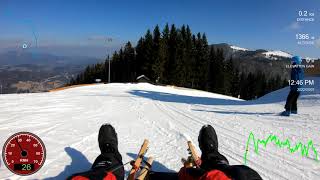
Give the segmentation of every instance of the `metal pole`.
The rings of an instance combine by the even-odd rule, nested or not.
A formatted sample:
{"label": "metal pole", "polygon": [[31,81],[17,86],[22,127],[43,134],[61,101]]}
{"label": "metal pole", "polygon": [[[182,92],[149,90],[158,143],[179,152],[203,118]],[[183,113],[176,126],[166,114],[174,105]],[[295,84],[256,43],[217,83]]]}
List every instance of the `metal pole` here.
{"label": "metal pole", "polygon": [[[111,82],[110,77],[110,70],[111,72],[110,63],[110,59],[108,54],[109,67],[107,68],[109,69],[108,72],[108,83],[110,83]],[[110,38],[108,38],[106,39],[107,43],[110,41]]]}
{"label": "metal pole", "polygon": [[0,84],[1,90],[1,95],[2,93],[2,84]]}
{"label": "metal pole", "polygon": [[109,64],[108,77],[108,83],[112,82],[110,80],[110,73],[111,69],[110,64],[110,58],[108,58]]}

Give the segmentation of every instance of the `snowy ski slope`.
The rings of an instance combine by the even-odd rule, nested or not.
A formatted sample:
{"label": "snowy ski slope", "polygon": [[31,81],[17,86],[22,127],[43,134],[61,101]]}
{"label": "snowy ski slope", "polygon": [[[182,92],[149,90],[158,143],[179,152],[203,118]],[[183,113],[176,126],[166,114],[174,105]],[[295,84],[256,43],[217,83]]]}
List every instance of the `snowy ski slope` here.
{"label": "snowy ski slope", "polygon": [[[309,139],[313,140],[316,148],[320,152],[320,105],[319,78],[316,78],[316,91],[309,93],[304,93],[299,100],[299,114],[288,117],[282,117],[277,114],[283,110],[288,88],[279,90],[254,101],[245,101],[221,95],[194,90],[171,87],[156,86],[144,83],[136,84],[104,84],[73,88],[57,92],[30,94],[18,94],[0,95],[0,146],[2,147],[8,137],[14,133],[22,131],[27,131],[37,134],[44,141],[47,151],[47,157],[44,167],[34,175],[23,177],[12,174],[4,165],[1,158],[0,179],[64,179],[70,174],[89,169],[94,160],[99,154],[97,139],[99,127],[104,123],[111,123],[117,129],[119,141],[119,148],[125,163],[135,157],[144,138],[148,138],[151,143],[147,156],[153,155],[156,161],[152,169],[159,171],[178,171],[182,165],[181,158],[187,156],[187,140],[190,139],[197,145],[198,132],[203,124],[210,124],[216,129],[219,140],[219,149],[229,160],[231,164],[243,164],[246,142],[250,133],[253,133],[256,139],[265,139],[271,133],[275,134],[282,140],[288,139],[294,144],[301,142],[306,145]],[[278,148],[272,142],[265,147],[259,145],[259,156],[254,151],[253,142],[250,142],[246,164],[258,171],[264,179],[320,179],[320,162],[315,161],[315,155],[310,149],[309,158],[302,157],[300,151],[292,154],[285,148]],[[130,166],[126,166],[127,171]]]}

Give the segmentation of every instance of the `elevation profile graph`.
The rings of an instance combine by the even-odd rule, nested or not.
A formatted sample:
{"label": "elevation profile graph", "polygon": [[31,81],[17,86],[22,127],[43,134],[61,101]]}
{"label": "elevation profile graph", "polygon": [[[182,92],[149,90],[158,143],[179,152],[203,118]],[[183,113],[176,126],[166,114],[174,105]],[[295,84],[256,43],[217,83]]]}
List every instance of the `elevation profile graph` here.
{"label": "elevation profile graph", "polygon": [[320,162],[318,157],[318,153],[316,149],[312,140],[308,140],[308,141],[307,145],[305,145],[300,142],[299,142],[294,146],[292,146],[288,138],[284,141],[282,141],[275,135],[271,134],[265,139],[256,139],[253,133],[251,131],[247,141],[244,156],[244,164],[248,163],[247,162],[247,157],[249,150],[249,145],[252,140],[254,147],[254,152],[259,155],[259,145],[263,145],[264,148],[267,149],[266,148],[269,143],[273,143],[279,148],[285,148],[292,154],[296,152],[296,151],[300,151],[301,155],[302,156],[309,157],[309,151],[313,152],[315,157],[315,161]]}

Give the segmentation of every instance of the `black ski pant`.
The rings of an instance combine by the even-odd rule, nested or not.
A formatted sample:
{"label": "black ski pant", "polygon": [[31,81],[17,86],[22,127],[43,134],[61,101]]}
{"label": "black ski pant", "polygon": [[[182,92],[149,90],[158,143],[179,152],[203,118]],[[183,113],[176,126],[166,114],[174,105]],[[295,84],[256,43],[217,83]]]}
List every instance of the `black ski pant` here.
{"label": "black ski pant", "polygon": [[[244,165],[233,165],[231,166],[226,164],[224,165],[220,164],[218,165],[214,165],[214,167],[208,170],[206,170],[199,168],[189,168],[186,170],[188,174],[195,178],[195,179],[200,177],[206,173],[212,170],[218,170],[222,171],[225,175],[233,179],[234,180],[262,180],[261,176],[254,170]],[[180,180],[179,177],[178,173],[168,172],[157,172],[151,171],[147,178],[149,180]]]}
{"label": "black ski pant", "polygon": [[123,180],[124,178],[125,173],[122,161],[122,158],[119,152],[115,152],[117,153],[108,153],[99,155],[94,162],[92,166],[91,170],[85,172],[74,174],[66,180],[70,180],[74,177],[78,176],[85,177],[91,180],[91,179],[98,180],[103,180],[105,176],[106,176],[108,172],[112,171],[112,174],[116,176],[117,180]]}
{"label": "black ski pant", "polygon": [[254,170],[247,166],[243,165],[229,165],[229,163],[226,157],[221,154],[217,151],[218,152],[213,152],[206,154],[202,154],[202,158],[201,156],[202,161],[201,168],[207,172],[211,170],[219,170],[223,172],[229,177],[230,177],[235,180],[262,180],[262,179],[258,173]]}
{"label": "black ski pant", "polygon": [[[233,179],[234,180],[262,180],[261,176],[254,170],[247,166],[243,165],[229,165],[227,158],[218,152],[211,152],[213,153],[203,155],[202,153],[202,159],[201,157],[202,163],[200,167],[201,168],[190,168],[186,169],[186,171],[190,176],[195,177],[200,177],[206,173],[212,170],[218,170],[222,171],[225,175]],[[157,172],[151,171],[147,179],[150,180],[179,180],[179,178],[178,173],[168,172]]]}
{"label": "black ski pant", "polygon": [[297,100],[300,94],[300,92],[296,90],[290,90],[290,91],[287,98],[285,106],[285,110],[288,111],[297,111]]}

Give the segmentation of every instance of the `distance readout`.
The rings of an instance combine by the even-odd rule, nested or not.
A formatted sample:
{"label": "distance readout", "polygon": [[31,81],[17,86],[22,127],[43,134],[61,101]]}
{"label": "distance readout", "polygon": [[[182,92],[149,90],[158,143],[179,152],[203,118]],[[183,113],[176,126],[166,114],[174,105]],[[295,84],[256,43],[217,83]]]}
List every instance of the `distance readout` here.
{"label": "distance readout", "polygon": [[302,10],[298,11],[298,16],[296,20],[298,22],[314,22],[315,20],[315,13],[311,11],[305,10]]}

